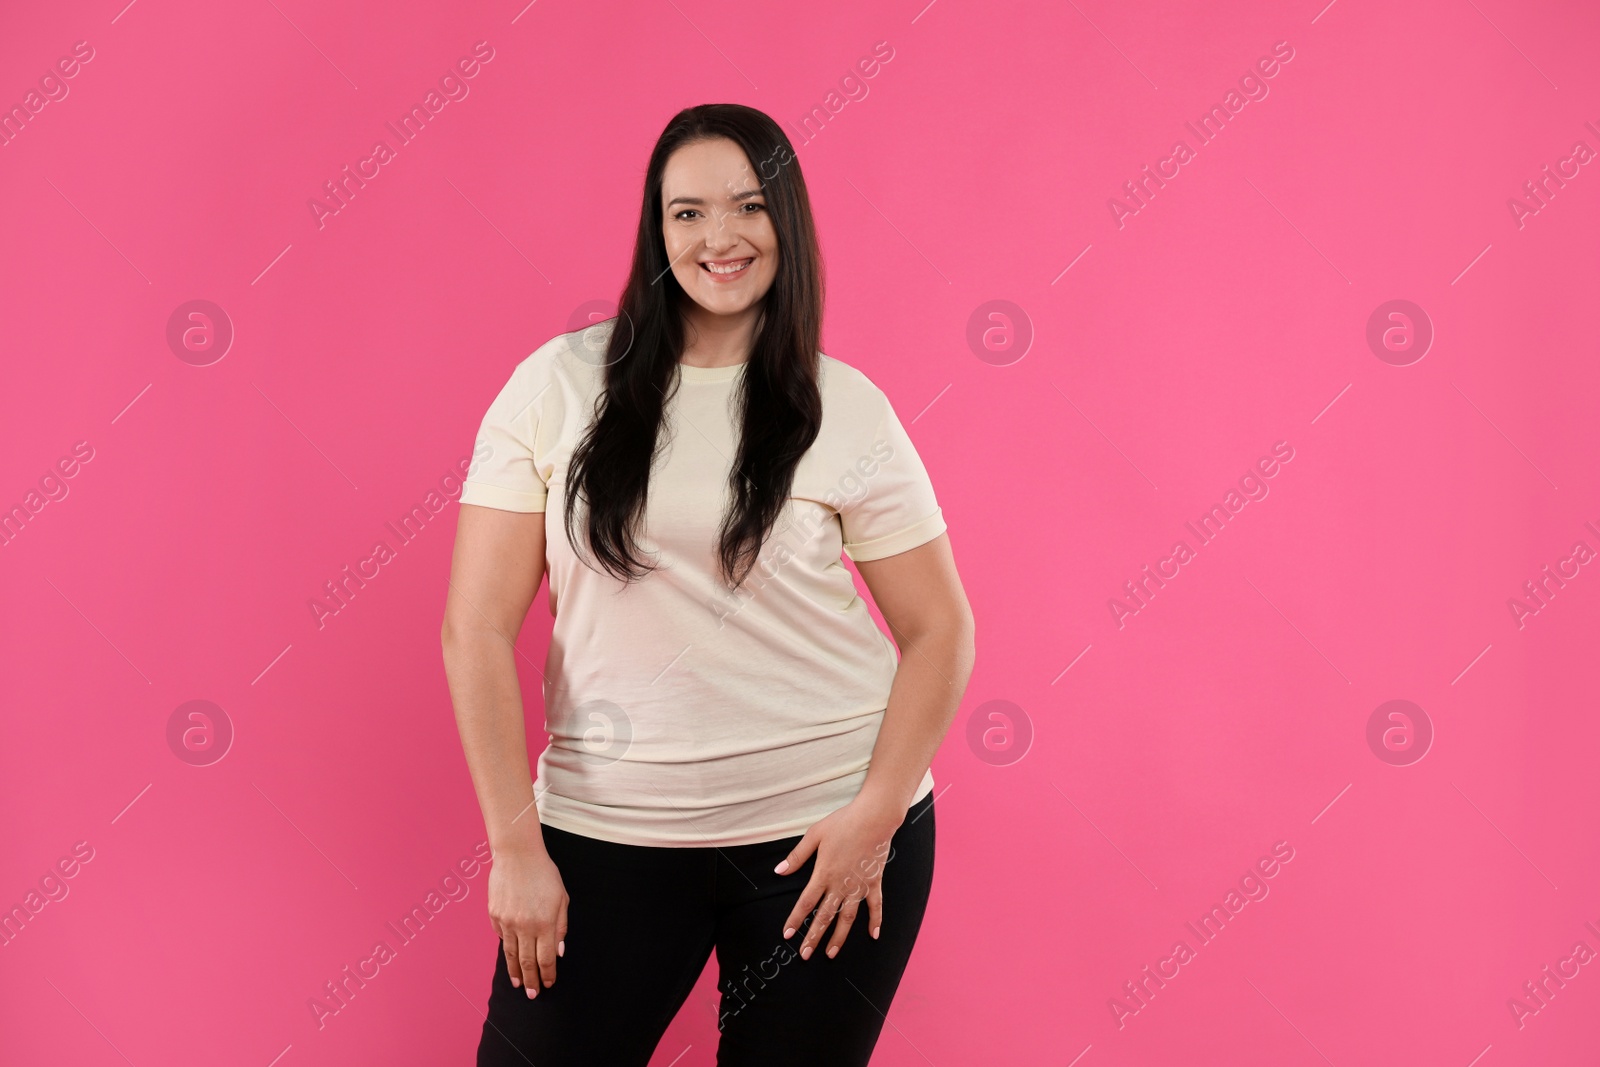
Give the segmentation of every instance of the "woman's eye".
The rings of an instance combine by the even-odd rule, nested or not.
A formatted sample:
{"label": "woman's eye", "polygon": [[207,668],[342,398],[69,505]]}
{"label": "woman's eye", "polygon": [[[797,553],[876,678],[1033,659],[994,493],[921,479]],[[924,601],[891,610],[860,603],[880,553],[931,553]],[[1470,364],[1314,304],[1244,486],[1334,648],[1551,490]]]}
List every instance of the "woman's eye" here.
{"label": "woman's eye", "polygon": [[[765,210],[765,205],[751,202],[741,205],[740,211],[745,213],[752,214]],[[700,214],[696,209],[683,209],[672,216],[675,220],[684,221],[687,217]],[[756,211],[745,212],[743,211],[748,208],[754,208]]]}

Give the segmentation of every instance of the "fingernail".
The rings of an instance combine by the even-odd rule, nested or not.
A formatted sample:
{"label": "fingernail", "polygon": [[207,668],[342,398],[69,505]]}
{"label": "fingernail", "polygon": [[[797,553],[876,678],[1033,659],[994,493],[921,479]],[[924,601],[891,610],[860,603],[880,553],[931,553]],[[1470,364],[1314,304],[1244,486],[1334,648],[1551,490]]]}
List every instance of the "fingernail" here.
{"label": "fingernail", "polygon": [[872,935],[874,939],[878,938],[881,927],[874,927],[872,931]]}
{"label": "fingernail", "polygon": [[528,998],[533,1000],[537,995],[537,987],[529,986],[526,991]]}
{"label": "fingernail", "polygon": [[558,956],[564,956],[564,940],[562,941],[558,941]]}
{"label": "fingernail", "polygon": [[785,860],[779,863],[775,868],[775,873],[782,874],[786,872],[789,867],[789,862]]}
{"label": "fingernail", "polygon": [[827,956],[830,958],[834,958],[839,950],[837,946],[832,946],[827,951]]}
{"label": "fingernail", "polygon": [[801,950],[800,954],[803,959],[809,959],[812,949],[809,945]]}
{"label": "fingernail", "polygon": [[786,940],[793,935],[795,931],[791,926],[790,928],[786,928],[783,935]]}
{"label": "fingernail", "polygon": [[520,980],[514,977],[513,976],[510,980],[513,987],[516,988],[520,988],[521,986]]}

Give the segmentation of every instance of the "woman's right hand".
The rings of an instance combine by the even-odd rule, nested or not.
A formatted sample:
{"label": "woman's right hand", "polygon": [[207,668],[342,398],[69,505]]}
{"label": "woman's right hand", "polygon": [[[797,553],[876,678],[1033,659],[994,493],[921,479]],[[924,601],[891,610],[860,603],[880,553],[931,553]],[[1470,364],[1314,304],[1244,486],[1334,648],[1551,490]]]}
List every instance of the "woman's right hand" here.
{"label": "woman's right hand", "polygon": [[542,850],[536,854],[523,852],[496,852],[488,880],[488,908],[493,927],[501,940],[512,985],[526,989],[529,998],[536,997],[541,986],[547,988],[556,981],[556,958],[564,953],[564,938],[567,931],[568,896],[555,863]]}

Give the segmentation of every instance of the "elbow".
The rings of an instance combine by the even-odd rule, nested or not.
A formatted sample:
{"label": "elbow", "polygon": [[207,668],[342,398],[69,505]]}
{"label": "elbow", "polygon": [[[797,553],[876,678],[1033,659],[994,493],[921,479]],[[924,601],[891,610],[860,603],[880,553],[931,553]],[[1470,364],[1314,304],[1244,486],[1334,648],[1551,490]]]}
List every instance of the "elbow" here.
{"label": "elbow", "polygon": [[462,625],[462,621],[452,618],[448,612],[441,622],[440,638],[442,650],[447,659],[463,646],[463,643],[472,637],[472,628]]}
{"label": "elbow", "polygon": [[971,656],[975,649],[976,620],[969,605],[963,597],[959,602],[951,604],[947,609],[920,620],[903,631],[906,640],[915,645],[935,644],[951,647],[952,651],[965,658]]}
{"label": "elbow", "polygon": [[450,620],[446,617],[441,624],[441,655],[448,671],[456,647],[455,636]]}
{"label": "elbow", "polygon": [[969,605],[963,600],[956,622],[959,648],[964,659],[969,663],[975,657],[976,635],[976,628],[975,617]]}
{"label": "elbow", "polygon": [[969,672],[975,663],[976,653],[976,623],[975,616],[966,598],[962,596],[951,614],[950,626],[954,634],[955,651],[957,662],[963,665],[963,669]]}
{"label": "elbow", "polygon": [[952,609],[927,628],[931,632],[944,635],[959,647],[965,649],[975,646],[975,619],[970,607],[964,603]]}
{"label": "elbow", "polygon": [[976,621],[970,604],[964,593],[958,593],[952,600],[943,614],[941,621],[943,627],[956,635],[958,642],[964,647],[972,647],[975,643]]}
{"label": "elbow", "polygon": [[452,612],[447,612],[441,623],[440,637],[442,650],[447,662],[457,656],[474,654],[482,648],[493,648],[513,643],[518,628],[508,624],[503,631],[501,626],[477,613],[458,615]]}
{"label": "elbow", "polygon": [[955,614],[962,632],[970,640],[975,638],[975,617],[970,604],[966,597],[962,596],[959,601]]}

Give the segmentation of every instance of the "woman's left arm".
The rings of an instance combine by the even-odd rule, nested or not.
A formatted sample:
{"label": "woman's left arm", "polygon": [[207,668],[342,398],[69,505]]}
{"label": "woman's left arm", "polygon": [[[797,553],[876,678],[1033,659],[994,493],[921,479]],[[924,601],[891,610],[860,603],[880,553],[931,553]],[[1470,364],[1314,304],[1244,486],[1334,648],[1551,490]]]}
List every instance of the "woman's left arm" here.
{"label": "woman's left arm", "polygon": [[838,920],[826,954],[836,955],[864,899],[870,911],[870,935],[877,938],[882,919],[881,881],[891,836],[902,823],[915,792],[958,711],[975,659],[975,621],[958,576],[947,532],[907,552],[856,564],[900,649],[899,662],[864,784],[854,801],[811,826],[776,872],[796,871],[813,851],[818,854],[812,877],[785,924],[784,938],[790,937],[813,908],[818,909],[799,952],[806,959],[834,919]]}

